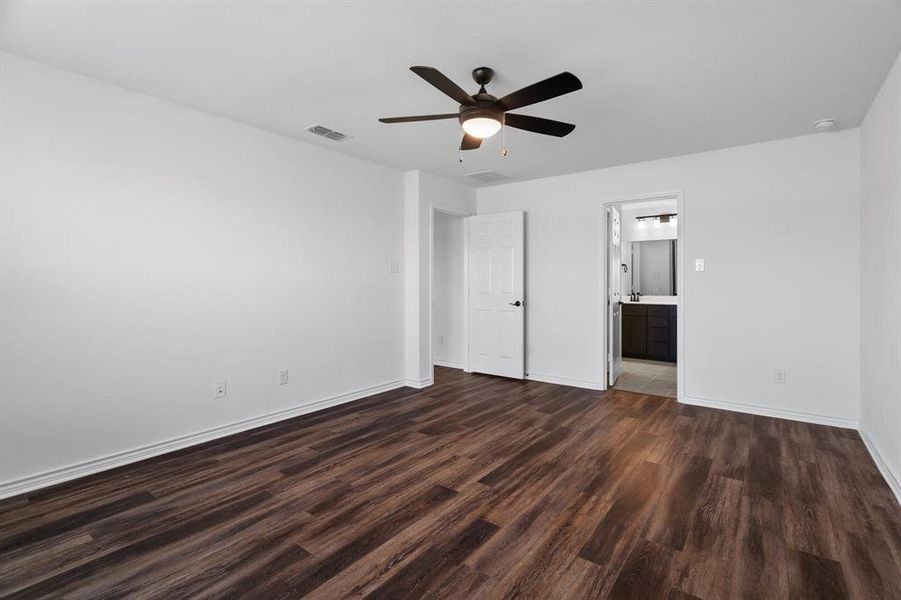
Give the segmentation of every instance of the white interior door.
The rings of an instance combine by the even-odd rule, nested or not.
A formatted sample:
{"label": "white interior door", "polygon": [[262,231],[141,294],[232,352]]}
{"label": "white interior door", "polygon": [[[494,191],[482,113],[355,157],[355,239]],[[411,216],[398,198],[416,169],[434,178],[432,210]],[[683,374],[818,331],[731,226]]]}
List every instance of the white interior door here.
{"label": "white interior door", "polygon": [[622,311],[621,307],[622,291],[622,279],[621,274],[622,254],[620,214],[616,207],[610,206],[607,210],[608,270],[607,268],[608,336],[608,385],[612,386],[623,372],[622,345]]}
{"label": "white interior door", "polygon": [[510,212],[469,217],[469,283],[469,366],[472,371],[520,379],[524,377],[524,223],[523,211]]}

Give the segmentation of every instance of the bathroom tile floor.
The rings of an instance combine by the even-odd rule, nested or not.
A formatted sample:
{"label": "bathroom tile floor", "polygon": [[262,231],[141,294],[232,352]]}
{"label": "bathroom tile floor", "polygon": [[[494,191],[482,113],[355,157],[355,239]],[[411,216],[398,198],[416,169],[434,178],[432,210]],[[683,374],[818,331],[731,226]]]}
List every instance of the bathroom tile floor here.
{"label": "bathroom tile floor", "polygon": [[656,361],[624,358],[624,370],[613,387],[614,389],[674,398],[677,396],[677,377],[676,364]]}

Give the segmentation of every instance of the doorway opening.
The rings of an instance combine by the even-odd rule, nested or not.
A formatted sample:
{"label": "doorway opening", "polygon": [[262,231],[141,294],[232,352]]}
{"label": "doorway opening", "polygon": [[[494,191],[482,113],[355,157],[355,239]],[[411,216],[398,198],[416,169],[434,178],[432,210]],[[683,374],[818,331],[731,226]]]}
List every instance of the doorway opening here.
{"label": "doorway opening", "polygon": [[684,219],[681,191],[604,202],[603,215],[604,292],[603,297],[605,354],[603,380],[605,389],[614,389],[678,399],[683,396],[683,332],[681,327],[683,266],[682,237]]}
{"label": "doorway opening", "polygon": [[432,366],[465,369],[467,344],[466,339],[466,244],[465,219],[463,215],[435,209],[433,213],[433,235],[431,311],[431,344]]}

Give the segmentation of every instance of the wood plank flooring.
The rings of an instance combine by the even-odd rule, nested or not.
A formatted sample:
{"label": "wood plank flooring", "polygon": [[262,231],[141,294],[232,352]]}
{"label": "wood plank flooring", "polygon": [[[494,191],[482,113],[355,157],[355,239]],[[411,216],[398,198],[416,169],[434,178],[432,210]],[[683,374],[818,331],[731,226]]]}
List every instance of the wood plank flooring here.
{"label": "wood plank flooring", "polygon": [[226,438],[0,503],[0,596],[11,598],[227,598],[626,598],[644,599],[795,598],[901,598],[901,510],[854,431],[680,405],[671,399],[616,391],[606,393],[436,369],[436,385],[425,390],[401,389]]}

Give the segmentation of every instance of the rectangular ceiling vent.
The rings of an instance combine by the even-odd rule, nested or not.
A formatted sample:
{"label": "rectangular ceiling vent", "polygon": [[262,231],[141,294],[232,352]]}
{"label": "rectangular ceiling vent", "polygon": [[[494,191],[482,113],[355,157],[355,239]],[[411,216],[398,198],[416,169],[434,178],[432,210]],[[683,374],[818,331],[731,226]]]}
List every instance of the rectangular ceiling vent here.
{"label": "rectangular ceiling vent", "polygon": [[509,177],[496,171],[489,170],[487,171],[477,172],[468,174],[469,177],[478,181],[485,183],[509,179]]}
{"label": "rectangular ceiling vent", "polygon": [[340,142],[350,138],[351,137],[344,134],[322,126],[320,125],[312,125],[306,129],[307,132],[335,141]]}

